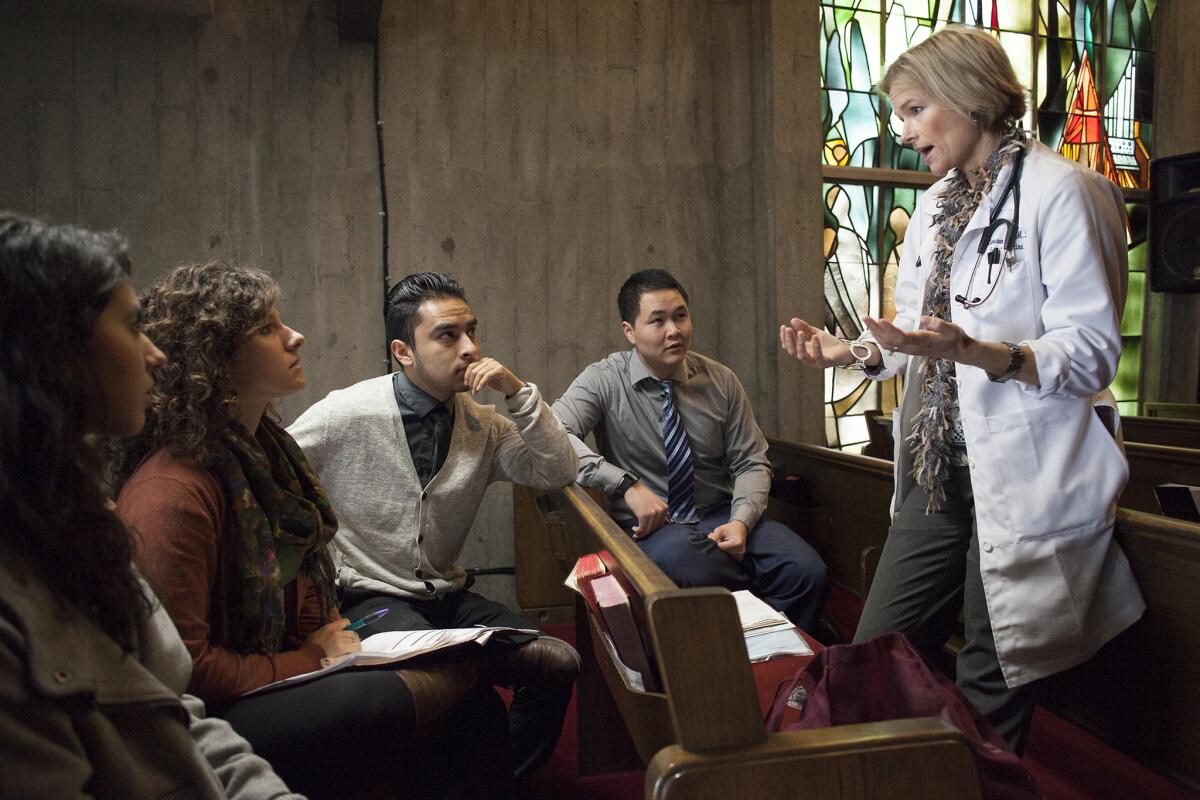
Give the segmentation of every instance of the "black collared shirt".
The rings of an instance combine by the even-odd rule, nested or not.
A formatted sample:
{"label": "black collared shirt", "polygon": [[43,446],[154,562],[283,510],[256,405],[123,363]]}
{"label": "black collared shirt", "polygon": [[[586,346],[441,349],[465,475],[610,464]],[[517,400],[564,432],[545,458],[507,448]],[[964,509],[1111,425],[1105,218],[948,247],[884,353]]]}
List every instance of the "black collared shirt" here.
{"label": "black collared shirt", "polygon": [[445,462],[450,444],[453,421],[453,398],[440,402],[415,385],[402,371],[393,373],[393,389],[402,420],[411,456],[422,487],[426,486]]}

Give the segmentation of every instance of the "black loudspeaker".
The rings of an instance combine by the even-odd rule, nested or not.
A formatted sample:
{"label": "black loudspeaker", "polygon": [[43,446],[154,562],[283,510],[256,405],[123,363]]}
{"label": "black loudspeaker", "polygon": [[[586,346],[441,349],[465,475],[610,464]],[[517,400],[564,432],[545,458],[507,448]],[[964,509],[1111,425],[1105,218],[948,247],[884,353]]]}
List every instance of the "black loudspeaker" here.
{"label": "black loudspeaker", "polygon": [[1158,292],[1200,292],[1200,152],[1151,160],[1150,169],[1150,209],[1148,231],[1148,268],[1150,288]]}

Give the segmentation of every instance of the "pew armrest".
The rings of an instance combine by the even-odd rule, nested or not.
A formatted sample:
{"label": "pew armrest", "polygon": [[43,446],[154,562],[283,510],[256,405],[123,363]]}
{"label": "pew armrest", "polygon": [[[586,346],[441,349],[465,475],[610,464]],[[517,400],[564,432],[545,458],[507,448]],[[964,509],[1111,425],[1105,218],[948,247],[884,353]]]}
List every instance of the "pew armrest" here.
{"label": "pew armrest", "polygon": [[645,793],[647,800],[722,800],[731,797],[747,800],[790,798],[819,798],[830,800],[910,800],[915,797],[951,800],[982,798],[978,774],[971,748],[964,735],[942,720],[924,718],[839,726],[831,728],[773,734],[759,745],[716,753],[696,754],[673,744],[657,753],[646,770]]}

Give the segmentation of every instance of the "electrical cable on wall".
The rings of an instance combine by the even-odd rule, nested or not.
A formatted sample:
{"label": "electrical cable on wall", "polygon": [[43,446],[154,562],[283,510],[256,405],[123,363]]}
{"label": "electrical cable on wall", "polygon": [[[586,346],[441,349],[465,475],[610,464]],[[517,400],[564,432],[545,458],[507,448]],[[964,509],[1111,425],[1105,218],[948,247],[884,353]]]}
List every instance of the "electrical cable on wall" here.
{"label": "electrical cable on wall", "polygon": [[[385,167],[383,131],[384,124],[380,112],[380,48],[379,37],[375,37],[374,44],[373,79],[373,110],[375,121],[380,200],[380,209],[378,213],[381,221],[382,245],[381,261],[382,271],[383,294],[385,301],[390,285],[389,258],[389,227]],[[389,343],[385,341],[384,373],[390,373],[392,363]]]}
{"label": "electrical cable on wall", "polygon": [[[375,123],[379,179],[380,207],[378,214],[381,221],[382,243],[381,263],[382,271],[383,294],[385,301],[390,285],[389,252],[389,226],[385,168],[383,131],[384,125],[380,112],[380,40],[377,36],[374,43],[373,80],[373,108]],[[466,571],[474,577],[494,575],[515,575],[515,566],[500,566],[498,567],[473,567]],[[390,343],[385,340],[384,373],[391,373],[393,366],[393,362],[390,351]]]}

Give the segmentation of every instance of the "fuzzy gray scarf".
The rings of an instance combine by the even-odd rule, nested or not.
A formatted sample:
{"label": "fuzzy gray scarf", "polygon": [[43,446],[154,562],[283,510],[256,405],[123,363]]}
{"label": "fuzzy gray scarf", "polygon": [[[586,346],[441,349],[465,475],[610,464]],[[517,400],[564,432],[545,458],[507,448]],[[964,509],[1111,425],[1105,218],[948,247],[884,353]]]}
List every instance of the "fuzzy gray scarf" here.
{"label": "fuzzy gray scarf", "polygon": [[[937,512],[945,503],[945,485],[957,456],[963,447],[961,433],[955,434],[960,425],[958,414],[958,396],[954,362],[946,359],[927,358],[922,369],[920,406],[907,439],[913,455],[913,478],[928,497],[927,513]],[[950,279],[955,247],[983,198],[988,194],[1002,168],[1027,141],[1024,132],[1016,130],[1005,135],[984,165],[973,171],[974,186],[970,184],[965,173],[958,169],[948,179],[939,201],[939,211],[933,219],[936,227],[933,267],[924,298],[923,315],[950,321]]]}

